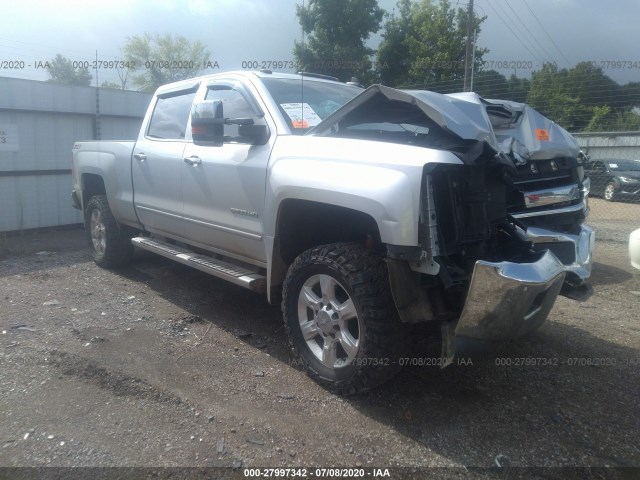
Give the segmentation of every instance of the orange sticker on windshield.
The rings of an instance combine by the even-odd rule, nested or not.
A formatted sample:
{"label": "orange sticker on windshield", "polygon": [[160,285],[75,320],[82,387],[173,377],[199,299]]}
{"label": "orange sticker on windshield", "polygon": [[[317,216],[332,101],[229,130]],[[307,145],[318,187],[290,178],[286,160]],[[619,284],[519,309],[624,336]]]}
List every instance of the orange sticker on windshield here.
{"label": "orange sticker on windshield", "polygon": [[309,126],[308,121],[304,120],[293,120],[292,122],[293,128],[297,128],[295,129],[301,128],[305,129],[310,127]]}
{"label": "orange sticker on windshield", "polygon": [[535,130],[536,138],[537,140],[542,141],[549,141],[549,134],[548,130],[544,129],[537,129]]}

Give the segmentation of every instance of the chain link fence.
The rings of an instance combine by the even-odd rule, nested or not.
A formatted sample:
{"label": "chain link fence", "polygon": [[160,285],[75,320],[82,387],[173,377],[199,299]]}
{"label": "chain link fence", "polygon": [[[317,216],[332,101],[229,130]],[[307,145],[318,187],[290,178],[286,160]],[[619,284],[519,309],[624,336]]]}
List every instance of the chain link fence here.
{"label": "chain link fence", "polygon": [[585,174],[590,178],[591,186],[589,198],[590,214],[587,221],[596,229],[596,240],[623,243],[628,242],[630,233],[640,227],[640,132],[604,132],[600,133],[580,133],[574,134],[583,152],[588,156],[589,160],[585,166]]}

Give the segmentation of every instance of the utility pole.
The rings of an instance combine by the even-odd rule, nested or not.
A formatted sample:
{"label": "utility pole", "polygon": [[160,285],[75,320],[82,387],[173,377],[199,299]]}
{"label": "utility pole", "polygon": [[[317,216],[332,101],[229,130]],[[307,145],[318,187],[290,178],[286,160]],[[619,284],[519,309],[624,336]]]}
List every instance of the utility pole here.
{"label": "utility pole", "polygon": [[464,91],[467,92],[471,90],[471,65],[473,61],[473,41],[474,29],[473,25],[474,23],[473,0],[469,0],[468,7],[468,17],[467,26],[466,47],[465,62],[464,85]]}

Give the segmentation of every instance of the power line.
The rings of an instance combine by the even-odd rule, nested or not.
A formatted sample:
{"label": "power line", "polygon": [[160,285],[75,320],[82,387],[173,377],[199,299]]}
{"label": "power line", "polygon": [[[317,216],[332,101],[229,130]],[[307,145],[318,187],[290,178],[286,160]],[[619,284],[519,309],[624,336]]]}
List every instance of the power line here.
{"label": "power line", "polygon": [[547,58],[547,54],[542,51],[540,52],[538,48],[534,46],[530,39],[526,38],[526,32],[516,24],[516,21],[512,19],[508,12],[503,8],[500,2],[496,2],[495,8],[500,10],[509,23],[516,29],[521,39],[525,40],[532,49],[543,59]]}
{"label": "power line", "polygon": [[543,53],[551,59],[555,63],[557,63],[553,57],[543,46],[538,40],[536,36],[532,34],[532,33],[527,26],[525,22],[523,22],[516,11],[512,7],[509,3],[508,0],[504,0],[506,4],[513,13],[516,18],[521,24],[531,37],[537,44],[540,48]]}
{"label": "power line", "polygon": [[528,47],[522,40],[516,32],[514,32],[508,22],[504,20],[504,19],[488,0],[486,0],[488,5],[514,36],[523,46],[531,55],[535,59],[540,63],[545,63],[539,59]]}
{"label": "power line", "polygon": [[527,0],[522,0],[525,5],[533,16],[536,21],[543,31],[547,36],[551,42],[561,55],[565,61],[567,65],[567,66],[571,66],[571,63],[546,30],[535,14],[526,1]]}

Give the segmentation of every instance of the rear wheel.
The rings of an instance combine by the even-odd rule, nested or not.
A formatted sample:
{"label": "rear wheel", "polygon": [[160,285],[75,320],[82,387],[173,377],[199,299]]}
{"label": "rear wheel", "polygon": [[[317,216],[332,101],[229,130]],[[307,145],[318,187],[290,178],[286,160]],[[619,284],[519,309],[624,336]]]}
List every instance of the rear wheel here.
{"label": "rear wheel", "polygon": [[615,201],[618,188],[615,182],[610,182],[605,186],[604,195],[604,199],[608,201]]}
{"label": "rear wheel", "polygon": [[387,269],[382,257],[360,246],[351,244],[331,244],[308,250],[299,256],[289,269],[283,288],[283,314],[291,344],[297,352],[308,374],[319,383],[336,393],[349,394],[364,392],[392,378],[399,369],[399,357],[403,349],[404,331],[398,317],[390,292]]}
{"label": "rear wheel", "polygon": [[111,213],[106,196],[93,196],[87,204],[85,212],[85,229],[89,246],[94,260],[99,266],[108,268],[122,265],[130,261],[133,251],[133,247],[130,241],[130,236],[126,235]]}

